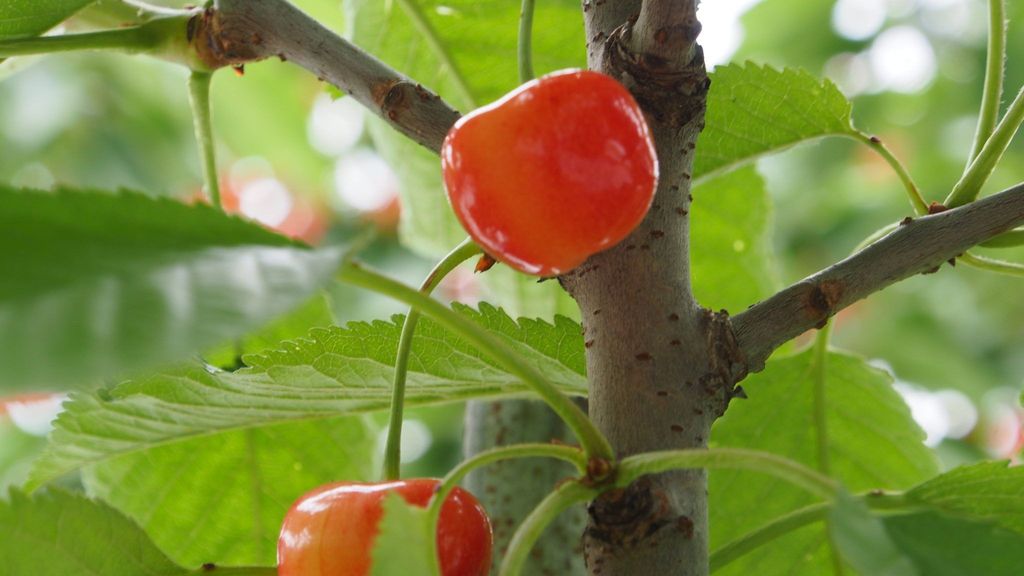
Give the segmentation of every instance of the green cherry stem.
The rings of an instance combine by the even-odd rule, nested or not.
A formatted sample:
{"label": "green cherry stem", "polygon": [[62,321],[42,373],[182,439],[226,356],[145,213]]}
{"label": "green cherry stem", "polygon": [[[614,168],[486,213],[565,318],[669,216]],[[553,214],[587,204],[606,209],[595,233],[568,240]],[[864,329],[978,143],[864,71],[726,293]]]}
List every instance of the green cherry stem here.
{"label": "green cherry stem", "polygon": [[586,458],[579,448],[562,445],[533,443],[535,444],[521,444],[495,448],[481,452],[463,461],[445,476],[431,500],[428,511],[429,525],[436,527],[440,516],[442,504],[450,492],[473,470],[500,461],[525,458],[551,458],[565,461],[575,466],[580,474],[586,474]]}
{"label": "green cherry stem", "polygon": [[914,211],[919,215],[928,214],[929,207],[909,172],[902,163],[880,139],[858,131],[846,135],[869,147],[882,157],[896,173],[904,187]]}
{"label": "green cherry stem", "polygon": [[532,32],[535,0],[523,0],[522,2],[519,26],[518,43],[517,47],[519,79],[520,83],[526,83],[534,78],[534,74],[532,62]]}
{"label": "green cherry stem", "polygon": [[594,499],[601,491],[586,486],[577,481],[569,481],[562,484],[541,501],[538,505],[524,520],[512,537],[499,571],[499,576],[519,576],[534,545],[548,526],[562,513],[574,505]]}
{"label": "green cherry stem", "polygon": [[976,157],[972,162],[946,199],[944,203],[947,207],[952,208],[967,204],[975,200],[978,196],[982,187],[995,168],[1017,131],[1024,119],[1024,89],[1022,89],[1010,105],[1005,115],[996,127]]}
{"label": "green cherry stem", "polygon": [[0,40],[0,59],[12,57],[89,50],[112,50],[131,54],[160,52],[165,44],[171,43],[180,36],[182,43],[186,42],[186,29],[189,16],[181,16],[170,18],[159,18],[136,27],[106,30],[85,33]]}
{"label": "green cherry stem", "polygon": [[179,9],[156,5],[140,0],[121,0],[123,3],[135,8],[141,12],[146,14],[168,16],[192,15],[202,10],[198,8],[192,9]]}
{"label": "green cherry stem", "polygon": [[517,352],[504,342],[477,324],[426,295],[401,283],[352,261],[346,261],[339,270],[338,280],[389,296],[416,308],[450,330],[458,334],[520,380],[537,394],[563,419],[579,440],[588,458],[604,460],[610,462],[614,461],[614,452],[608,441],[587,416],[572,400],[549,382]]}
{"label": "green cherry stem", "polygon": [[214,207],[222,211],[222,204],[216,160],[215,144],[213,134],[211,116],[210,89],[213,73],[205,71],[192,71],[188,82],[190,103],[192,111],[195,136],[200,154],[206,194]]}
{"label": "green cherry stem", "polygon": [[[443,503],[449,494],[465,476],[475,469],[503,460],[523,458],[553,458],[563,460],[574,465],[581,474],[586,473],[586,460],[581,450],[569,446],[550,444],[520,444],[492,449],[477,454],[461,463],[447,474],[438,487],[430,502],[428,510],[428,523],[432,534],[436,534]],[[440,574],[436,552],[434,556],[434,575]]]}
{"label": "green cherry stem", "polygon": [[980,112],[972,149],[965,170],[969,168],[971,164],[979,155],[993,133],[998,121],[1004,81],[1004,64],[1006,52],[1006,33],[1005,0],[989,0],[989,30],[985,78]]}
{"label": "green cherry stem", "polygon": [[[413,306],[409,311],[403,323],[396,358],[390,409],[389,427],[385,451],[384,468],[384,477],[388,480],[397,480],[400,476],[401,452],[401,434],[403,422],[404,401],[409,360],[415,328],[420,316],[419,310]],[[468,237],[439,262],[428,275],[420,287],[420,292],[425,295],[431,294],[444,278],[460,264],[483,251]]]}
{"label": "green cherry stem", "polygon": [[[832,505],[830,502],[820,502],[799,509],[776,519],[722,546],[711,553],[709,561],[712,573],[756,549],[800,528],[816,522],[826,520]],[[908,504],[902,494],[878,494],[870,493],[859,497],[873,510],[913,510],[912,506]]]}
{"label": "green cherry stem", "polygon": [[828,500],[833,500],[839,485],[834,480],[798,462],[767,452],[734,448],[715,448],[711,449],[692,449],[651,452],[628,457],[619,462],[615,483],[616,487],[625,487],[642,476],[682,469],[696,468],[748,470],[767,474],[788,482],[809,492]]}
{"label": "green cherry stem", "polygon": [[959,256],[958,260],[975,268],[1017,277],[1024,277],[1024,264],[985,257],[977,255],[968,252]]}
{"label": "green cherry stem", "polygon": [[980,246],[987,248],[1005,248],[1016,247],[1024,245],[1024,227],[1006,232],[982,243]]}

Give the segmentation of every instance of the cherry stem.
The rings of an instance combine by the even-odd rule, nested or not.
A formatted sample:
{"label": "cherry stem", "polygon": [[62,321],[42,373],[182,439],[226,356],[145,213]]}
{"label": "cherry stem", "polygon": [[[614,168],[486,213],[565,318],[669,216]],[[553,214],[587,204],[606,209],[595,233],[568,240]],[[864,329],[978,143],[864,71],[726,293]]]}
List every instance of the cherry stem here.
{"label": "cherry stem", "polygon": [[614,461],[614,452],[609,442],[582,410],[566,395],[545,379],[543,375],[511,347],[481,326],[420,292],[377,272],[368,269],[354,262],[346,261],[339,270],[339,280],[389,296],[416,308],[436,321],[444,327],[460,335],[468,342],[490,357],[511,374],[517,377],[551,407],[574,433],[579,440],[588,459]]}
{"label": "cherry stem", "polygon": [[987,248],[1005,248],[1016,247],[1024,245],[1024,228],[1019,228],[1002,234],[982,243],[980,246]]}
{"label": "cherry stem", "polygon": [[534,73],[532,63],[532,35],[534,8],[535,3],[534,0],[523,0],[521,10],[519,26],[518,44],[517,48],[519,79],[520,83],[526,83],[534,78]]}
{"label": "cherry stem", "polygon": [[983,186],[1002,157],[1024,119],[1024,89],[1022,89],[1010,105],[1005,115],[996,127],[984,145],[946,199],[944,203],[947,207],[952,208],[967,204],[975,200],[978,196]]}
{"label": "cherry stem", "polygon": [[465,460],[449,472],[441,482],[430,502],[428,513],[428,526],[434,527],[432,533],[436,533],[443,503],[452,490],[473,470],[500,461],[527,458],[552,458],[562,460],[573,464],[581,475],[586,474],[586,460],[582,451],[575,447],[562,445],[533,443],[534,444],[521,444],[495,448],[481,452]]}
{"label": "cherry stem", "polygon": [[525,519],[516,531],[511,540],[499,571],[499,576],[519,576],[534,545],[549,525],[562,513],[574,505],[592,500],[601,492],[597,489],[589,487],[577,481],[569,481],[562,484],[541,501]]}
{"label": "cherry stem", "polygon": [[827,500],[833,500],[838,489],[836,481],[798,462],[768,452],[731,448],[715,448],[711,449],[692,449],[651,452],[628,457],[619,462],[614,487],[623,488],[642,476],[683,469],[703,468],[712,469],[740,469],[764,473],[781,479]]}
{"label": "cherry stem", "polygon": [[975,268],[1017,277],[1024,277],[1024,264],[986,257],[977,255],[968,252],[959,256],[957,260]]}
{"label": "cherry stem", "polygon": [[[421,313],[413,306],[409,311],[403,323],[395,361],[395,368],[391,400],[389,426],[384,459],[384,477],[388,480],[396,480],[400,478],[401,453],[401,435],[403,423],[404,402],[409,358],[412,346],[414,331]],[[419,291],[425,295],[431,294],[444,278],[459,265],[483,251],[468,237],[440,261],[431,271],[421,285]]]}
{"label": "cherry stem", "polygon": [[169,16],[192,15],[202,10],[200,8],[186,9],[179,9],[151,4],[142,0],[121,0],[123,3],[138,9],[141,13],[156,15]]}
{"label": "cherry stem", "polygon": [[[185,40],[188,15],[171,18],[158,18],[136,27],[106,30],[75,34],[9,39],[0,41],[0,59],[12,57],[90,50],[112,50],[130,54],[143,53],[158,54],[164,48],[164,44],[179,39]],[[167,57],[179,56],[172,50]]]}
{"label": "cherry stem", "polygon": [[1005,0],[989,0],[989,29],[985,80],[979,117],[973,146],[965,170],[969,168],[971,163],[978,157],[986,143],[992,135],[998,121],[1003,90],[1004,64],[1006,53],[1006,33]]}
{"label": "cherry stem", "polygon": [[200,154],[206,195],[216,209],[223,210],[216,161],[216,155],[211,118],[210,89],[212,77],[212,72],[193,70],[188,81],[190,102],[193,118],[195,136]]}

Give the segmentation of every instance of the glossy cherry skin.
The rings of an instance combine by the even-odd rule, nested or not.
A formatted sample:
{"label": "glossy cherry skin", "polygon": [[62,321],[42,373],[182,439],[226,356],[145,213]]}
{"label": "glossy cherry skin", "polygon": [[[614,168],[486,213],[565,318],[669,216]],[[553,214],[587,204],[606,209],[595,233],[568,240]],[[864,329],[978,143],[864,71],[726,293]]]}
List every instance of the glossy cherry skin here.
{"label": "glossy cherry skin", "polygon": [[[279,576],[365,576],[370,573],[373,546],[383,514],[382,501],[391,492],[397,493],[412,505],[426,507],[439,484],[437,479],[411,479],[384,483],[340,483],[324,485],[308,493],[295,502],[286,515],[279,538],[277,552]],[[437,534],[438,553],[443,576],[486,576],[490,568],[492,548],[492,529],[485,511],[472,494],[456,487],[442,505]]]}
{"label": "glossy cherry skin", "polygon": [[640,107],[622,84],[607,76],[593,71],[563,71],[528,82],[496,102],[462,117],[448,133],[441,152],[444,181],[452,208],[469,234],[489,255],[527,274],[555,276],[573,269],[590,256],[620,242],[642,221],[652,202],[657,183],[658,167],[655,149]]}

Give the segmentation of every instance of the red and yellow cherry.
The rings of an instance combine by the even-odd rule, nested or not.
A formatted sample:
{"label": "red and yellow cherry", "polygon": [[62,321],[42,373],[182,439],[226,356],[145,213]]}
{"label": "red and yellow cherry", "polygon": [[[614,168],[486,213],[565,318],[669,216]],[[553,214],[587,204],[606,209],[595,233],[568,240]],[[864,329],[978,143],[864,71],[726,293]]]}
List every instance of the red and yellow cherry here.
{"label": "red and yellow cherry", "polygon": [[[286,515],[279,538],[277,552],[279,576],[367,576],[370,572],[373,548],[383,513],[382,502],[389,493],[396,493],[411,505],[425,507],[440,484],[437,479],[410,479],[376,484],[356,483],[340,483],[324,485],[308,493],[295,502]],[[492,532],[489,520],[483,508],[471,493],[456,487],[442,503],[437,532],[437,548],[442,574],[446,576],[486,576],[490,568],[492,548]]]}
{"label": "red and yellow cherry", "polygon": [[496,102],[462,117],[448,133],[441,152],[444,180],[451,206],[467,232],[488,254],[522,272],[542,276],[558,275],[573,269],[590,256],[620,242],[642,221],[652,202],[657,183],[658,167],[655,149],[641,109],[626,88],[608,76],[592,71],[563,71],[528,82]]}

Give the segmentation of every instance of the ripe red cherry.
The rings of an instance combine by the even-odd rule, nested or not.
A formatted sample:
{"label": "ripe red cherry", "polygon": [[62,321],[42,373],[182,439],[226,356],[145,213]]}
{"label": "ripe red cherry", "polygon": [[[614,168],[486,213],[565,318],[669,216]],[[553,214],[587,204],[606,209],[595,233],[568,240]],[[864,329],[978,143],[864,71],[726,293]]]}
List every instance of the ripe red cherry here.
{"label": "ripe red cherry", "polygon": [[472,238],[491,256],[525,273],[547,276],[568,272],[587,258],[622,241],[641,221],[651,205],[657,182],[657,157],[643,114],[629,92],[614,79],[593,71],[563,71],[528,82],[496,102],[462,117],[448,133],[441,152],[445,185],[452,208]]}
{"label": "ripe red cherry", "polygon": [[[410,504],[425,508],[440,482],[435,479],[411,479],[377,484],[355,483],[339,483],[324,485],[306,494],[293,505],[286,515],[278,542],[278,576],[365,576],[370,573],[373,545],[379,530],[378,525],[383,515],[382,502],[386,495],[393,492],[398,494]],[[486,576],[490,569],[492,546],[492,532],[489,520],[483,508],[471,493],[456,487],[442,505],[437,534],[437,546],[443,576]]]}

